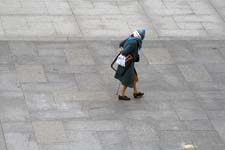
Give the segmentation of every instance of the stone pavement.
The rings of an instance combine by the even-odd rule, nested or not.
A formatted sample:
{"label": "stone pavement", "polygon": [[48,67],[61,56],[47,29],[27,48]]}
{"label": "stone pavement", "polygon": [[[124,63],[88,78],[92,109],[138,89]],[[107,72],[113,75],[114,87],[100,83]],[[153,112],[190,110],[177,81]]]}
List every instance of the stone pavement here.
{"label": "stone pavement", "polygon": [[[0,150],[225,150],[225,15],[225,0],[219,0],[86,0],[0,0]],[[148,31],[141,55],[141,62],[136,65],[140,80],[138,86],[145,94],[144,98],[137,100],[133,99],[129,102],[122,102],[117,100],[116,91],[119,83],[113,77],[114,73],[110,66],[111,61],[116,54],[119,41],[125,37],[138,27],[146,27]],[[128,89],[127,95],[132,96],[132,90]]]}
{"label": "stone pavement", "polygon": [[138,27],[147,27],[149,34],[147,39],[221,39],[225,39],[225,0],[0,0],[0,40],[37,40],[41,41],[45,40],[58,41],[69,41],[79,39],[120,39]]}
{"label": "stone pavement", "polygon": [[[10,41],[0,42],[0,146],[0,150],[188,150],[225,150],[225,41],[149,41],[145,41],[141,56],[141,61],[136,67],[140,77],[139,88],[146,93],[143,99],[133,99],[129,102],[118,101],[115,93],[119,83],[113,77],[114,73],[109,66],[116,53],[116,49],[119,41],[95,40],[97,41],[78,40],[74,42],[36,42]],[[132,96],[132,90],[129,89],[127,95]],[[195,148],[183,148],[191,144]]]}

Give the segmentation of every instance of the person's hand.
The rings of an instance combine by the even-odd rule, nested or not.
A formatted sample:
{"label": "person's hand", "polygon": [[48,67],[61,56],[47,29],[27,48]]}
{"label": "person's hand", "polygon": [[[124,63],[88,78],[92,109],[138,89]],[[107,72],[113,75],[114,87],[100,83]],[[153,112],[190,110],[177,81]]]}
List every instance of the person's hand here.
{"label": "person's hand", "polygon": [[126,56],[125,61],[127,62],[132,59],[133,59],[133,58],[130,54]]}
{"label": "person's hand", "polygon": [[121,46],[119,49],[119,51],[120,53],[123,49]]}

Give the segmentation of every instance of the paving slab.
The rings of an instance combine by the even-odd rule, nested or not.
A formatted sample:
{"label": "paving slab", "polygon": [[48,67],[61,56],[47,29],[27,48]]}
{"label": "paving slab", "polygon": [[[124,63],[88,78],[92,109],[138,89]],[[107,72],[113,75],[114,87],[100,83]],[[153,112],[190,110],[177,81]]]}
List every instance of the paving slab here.
{"label": "paving slab", "polygon": [[3,122],[20,121],[25,121],[29,120],[29,115],[28,111],[26,107],[25,101],[22,99],[13,99],[5,98],[1,99],[1,104],[0,109],[1,107],[0,114],[0,120]]}
{"label": "paving slab", "polygon": [[123,126],[121,122],[122,121],[114,120],[102,120],[98,121],[69,121],[64,123],[65,129],[68,130],[73,130],[90,131],[118,131],[123,130],[124,127]]}
{"label": "paving slab", "polygon": [[90,65],[94,65],[95,63],[92,56],[91,55],[88,49],[72,49],[70,50],[65,50],[65,52],[67,59],[69,63],[69,64],[74,65],[79,65],[83,64]]}
{"label": "paving slab", "polygon": [[224,71],[225,64],[223,63],[217,63],[219,64],[215,63],[217,64],[213,63],[208,63],[210,64],[205,64],[205,66],[208,72],[211,73],[211,72],[214,73],[223,73]]}
{"label": "paving slab", "polygon": [[17,56],[26,55],[37,56],[37,51],[34,43],[28,42],[10,42],[9,45],[10,48],[12,53]]}
{"label": "paving slab", "polygon": [[168,49],[162,48],[155,48],[153,49],[149,48],[151,49],[146,49],[144,52],[145,56],[147,59],[150,65],[151,64],[172,64],[174,63],[173,58],[172,60],[170,53],[169,55]]}
{"label": "paving slab", "polygon": [[57,65],[57,64],[61,65],[66,64],[66,58],[61,56],[28,56],[24,55],[19,57],[17,56],[14,58],[16,63],[19,65],[41,65],[48,64]]}
{"label": "paving slab", "polygon": [[0,87],[1,91],[19,91],[17,92],[21,91],[21,89],[19,83],[18,83],[15,71],[12,71],[8,72],[2,72],[0,76],[0,82],[2,86]]}
{"label": "paving slab", "polygon": [[215,129],[211,121],[206,119],[207,120],[202,119],[204,120],[199,120],[185,121],[185,124],[189,130],[196,131],[214,131]]}
{"label": "paving slab", "polygon": [[199,64],[194,64],[196,65],[190,64],[187,64],[183,65],[178,65],[179,68],[187,81],[210,81],[212,80],[210,76],[203,66]]}
{"label": "paving slab", "polygon": [[96,133],[100,136],[99,137],[100,141],[102,144],[103,149],[114,150],[112,149],[124,150],[122,149],[127,150],[133,149],[132,148],[131,143],[130,143],[127,132],[123,131],[125,132],[117,131],[101,131]]}
{"label": "paving slab", "polygon": [[63,56],[61,57],[65,56],[64,50],[62,49],[55,49],[48,48],[44,49],[38,49],[38,55],[41,56]]}
{"label": "paving slab", "polygon": [[72,14],[70,6],[68,2],[64,1],[57,1],[55,2],[49,1],[48,0],[45,4],[47,8],[48,12],[48,14],[55,15],[70,15]]}
{"label": "paving slab", "polygon": [[47,145],[40,147],[44,150],[81,150],[79,149],[88,150],[102,150],[102,148],[98,145],[95,144],[93,145],[81,143],[64,143],[60,144],[61,143],[52,145]]}
{"label": "paving slab", "polygon": [[28,133],[6,133],[6,137],[7,147],[8,150],[18,150],[22,149],[37,150],[39,149],[38,146],[37,142],[35,141],[35,137],[32,135]]}
{"label": "paving slab", "polygon": [[25,98],[27,106],[30,111],[35,111],[48,110],[54,107],[55,101],[54,103],[54,99],[52,95],[46,93],[36,92],[37,93],[33,92],[34,93],[26,92],[28,93],[24,93]]}
{"label": "paving slab", "polygon": [[28,133],[33,131],[32,125],[31,122],[27,121],[29,122],[24,122],[18,121],[20,122],[14,122],[2,123],[2,126],[4,133]]}
{"label": "paving slab", "polygon": [[171,101],[163,100],[151,99],[151,101],[149,101],[146,103],[145,104],[145,109],[151,111],[162,111],[162,110],[166,111],[166,110],[168,111],[172,109],[173,109],[173,107]]}
{"label": "paving slab", "polygon": [[169,51],[171,56],[175,61],[177,64],[184,63],[192,63],[194,60],[192,53],[187,49],[185,48],[186,49],[178,48],[171,48]]}
{"label": "paving slab", "polygon": [[51,73],[66,74],[75,74],[90,73],[96,73],[97,71],[96,66],[94,65],[74,65],[60,64],[58,64],[53,65],[45,65],[44,67],[45,71]]}
{"label": "paving slab", "polygon": [[74,74],[65,74],[61,73],[63,74],[50,73],[46,73],[47,78],[49,82],[66,82],[75,81],[75,77]]}
{"label": "paving slab", "polygon": [[99,75],[100,74],[93,73],[91,74],[77,74],[75,77],[76,81],[78,84],[78,86],[81,91],[86,91],[84,90],[91,91],[100,91],[104,89],[100,88],[104,86],[104,84],[101,79]]}
{"label": "paving slab", "polygon": [[223,140],[224,142],[225,140],[225,130],[223,124],[224,124],[224,120],[213,120],[212,123],[214,127],[218,132],[220,136]]}
{"label": "paving slab", "polygon": [[43,67],[39,65],[17,65],[16,68],[18,76],[18,80],[21,82],[45,82],[47,81],[43,70]]}
{"label": "paving slab", "polygon": [[176,121],[172,120],[171,122],[171,120],[169,121],[161,120],[157,122],[158,126],[156,128],[161,131],[183,131],[187,129],[185,122],[181,121]]}
{"label": "paving slab", "polygon": [[224,90],[224,88],[225,88],[223,83],[218,83],[211,81],[207,82],[189,82],[190,89],[191,87],[193,90],[200,91],[215,91]]}
{"label": "paving slab", "polygon": [[56,82],[54,83],[24,83],[22,84],[22,88],[24,91],[25,93],[26,91],[33,92],[50,92],[66,90],[72,90],[77,91],[78,89],[78,88],[75,82],[63,83],[58,82],[58,83]]}
{"label": "paving slab", "polygon": [[[176,145],[181,147],[184,144],[188,144],[192,143],[192,140],[190,136],[190,132],[180,131],[160,131],[160,142],[163,146],[164,144],[167,145]],[[177,143],[175,144],[172,143]]]}
{"label": "paving slab", "polygon": [[196,131],[198,132],[194,131],[196,132],[191,132],[191,137],[193,140],[194,144],[195,144],[200,147],[206,145],[209,147],[213,147],[215,144],[215,146],[218,145],[223,145],[224,143],[223,141],[216,131]]}
{"label": "paving slab", "polygon": [[225,104],[224,105],[225,102],[222,100],[218,100],[216,104],[214,101],[215,100],[208,99],[210,100],[205,100],[202,102],[201,103],[202,107],[206,110],[224,110]]}
{"label": "paving slab", "polygon": [[208,111],[207,112],[208,118],[212,120],[222,120],[223,119],[225,115],[225,111],[223,110],[210,110]]}
{"label": "paving slab", "polygon": [[[61,122],[57,121],[51,121],[53,122],[47,121],[44,121],[40,122],[33,122],[32,124],[34,129],[35,135],[37,139],[38,143],[44,144],[48,144],[60,142],[64,142],[66,138],[65,132],[64,131],[63,124]],[[50,127],[52,128],[49,128]]]}
{"label": "paving slab", "polygon": [[208,119],[208,117],[206,113],[202,110],[196,110],[186,109],[184,110],[177,110],[177,114],[178,114],[180,120],[201,120]]}
{"label": "paving slab", "polygon": [[153,143],[151,144],[158,143],[159,141],[159,135],[156,129],[151,124],[147,124],[145,121],[135,120],[123,120],[128,122],[125,123],[126,127],[127,132],[128,131],[129,140],[130,139],[132,143],[137,143],[145,145],[147,143]]}
{"label": "paving slab", "polygon": [[98,139],[97,134],[96,132],[88,131],[74,131],[69,130],[65,131],[66,134],[68,139],[67,139],[69,143],[58,143],[45,145],[41,146],[43,150],[44,149],[56,149],[61,150],[66,149],[70,150],[75,149],[79,150],[80,149],[89,150],[93,149],[96,150],[100,150],[102,149],[100,141]]}
{"label": "paving slab", "polygon": [[224,62],[224,58],[223,58],[218,50],[214,48],[214,49],[198,48],[194,48],[193,51],[193,56],[195,57],[195,61],[202,63],[222,63]]}

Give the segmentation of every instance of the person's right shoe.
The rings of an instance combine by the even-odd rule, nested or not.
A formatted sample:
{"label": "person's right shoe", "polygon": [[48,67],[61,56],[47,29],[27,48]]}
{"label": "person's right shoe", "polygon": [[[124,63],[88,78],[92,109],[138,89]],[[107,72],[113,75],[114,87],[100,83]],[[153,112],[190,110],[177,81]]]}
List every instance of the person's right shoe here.
{"label": "person's right shoe", "polygon": [[126,101],[130,101],[130,98],[126,96],[120,96],[119,94],[118,99],[121,100]]}
{"label": "person's right shoe", "polygon": [[144,93],[140,92],[135,93],[133,94],[134,98],[139,98],[143,97]]}

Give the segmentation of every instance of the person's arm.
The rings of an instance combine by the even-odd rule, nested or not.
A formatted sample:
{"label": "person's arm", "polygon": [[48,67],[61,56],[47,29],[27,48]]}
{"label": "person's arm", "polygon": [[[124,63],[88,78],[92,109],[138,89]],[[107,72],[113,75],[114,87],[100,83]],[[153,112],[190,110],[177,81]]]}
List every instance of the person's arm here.
{"label": "person's arm", "polygon": [[127,55],[132,53],[133,51],[137,50],[137,44],[134,40],[134,42],[130,42],[130,44],[129,44],[125,47],[124,48],[121,52],[122,55],[127,56]]}
{"label": "person's arm", "polygon": [[119,48],[122,48],[123,47],[125,42],[126,42],[127,39],[123,40],[119,45]]}

